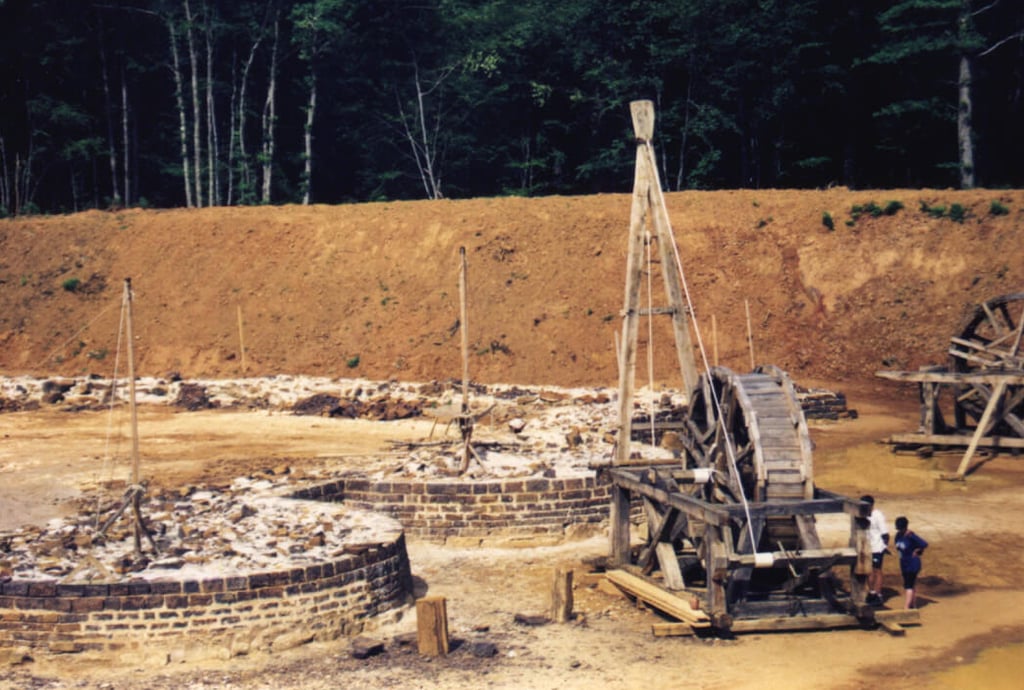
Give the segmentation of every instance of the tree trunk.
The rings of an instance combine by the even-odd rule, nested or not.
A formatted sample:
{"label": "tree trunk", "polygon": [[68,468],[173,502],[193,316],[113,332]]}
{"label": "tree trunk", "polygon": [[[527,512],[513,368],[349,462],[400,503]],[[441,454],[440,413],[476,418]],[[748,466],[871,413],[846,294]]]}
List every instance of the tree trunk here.
{"label": "tree trunk", "polygon": [[123,196],[125,206],[131,205],[132,200],[131,196],[130,177],[130,168],[129,153],[130,149],[129,134],[129,113],[126,80],[126,76],[122,67],[121,84],[122,116],[123,160],[124,192]]}
{"label": "tree trunk", "polygon": [[306,121],[304,131],[304,147],[305,165],[303,177],[303,184],[304,190],[302,203],[309,206],[311,199],[312,169],[312,152],[313,126],[316,106],[317,88],[315,72],[311,65],[310,76],[310,90]]}
{"label": "tree trunk", "polygon": [[183,84],[176,32],[172,18],[167,18],[167,25],[169,30],[175,88],[176,103],[179,116],[179,134],[183,181],[186,201],[186,207],[191,208],[195,206],[193,199],[187,136],[187,115],[184,101]]}
{"label": "tree trunk", "polygon": [[[260,34],[253,43],[239,78],[238,95],[236,104],[235,131],[234,136],[237,146],[239,168],[238,173],[240,188],[239,201],[245,203],[251,200],[252,192],[252,172],[246,148],[245,139],[247,104],[247,89],[249,75],[259,46],[263,39],[263,27],[260,27]],[[228,203],[232,204],[232,199],[229,198]]]}
{"label": "tree trunk", "polygon": [[262,117],[263,142],[262,147],[262,182],[261,203],[269,204],[271,200],[272,172],[275,142],[274,137],[276,118],[275,106],[276,102],[276,78],[278,58],[279,38],[279,18],[275,18],[274,25],[274,37],[267,94]]}
{"label": "tree trunk", "polygon": [[973,104],[971,83],[972,77],[971,58],[965,54],[960,56],[959,67],[958,90],[958,110],[957,123],[959,158],[960,184],[962,189],[973,189],[976,183],[975,176],[972,115]]}
{"label": "tree trunk", "polygon": [[[426,113],[428,96],[439,87],[452,70],[446,71],[430,89],[425,89],[418,70],[418,65],[413,63],[413,77],[416,96],[415,112],[407,116],[399,95],[398,102],[399,115],[427,197],[434,200],[443,198],[441,187],[440,171],[437,169],[438,139],[440,128],[440,115],[433,121],[432,126],[428,127]],[[411,127],[410,120],[414,123]]]}
{"label": "tree trunk", "polygon": [[101,65],[101,73],[103,85],[104,103],[106,113],[108,156],[112,188],[111,197],[111,205],[117,207],[121,205],[121,196],[119,190],[117,164],[116,144],[114,132],[113,111],[109,82],[109,76],[103,37],[102,13],[98,13],[100,22],[98,31],[99,41],[99,50]]}
{"label": "tree trunk", "polygon": [[[207,193],[208,205],[219,205],[219,187],[217,157],[218,153],[218,146],[215,107],[215,103],[213,91],[213,64],[214,60],[212,43],[213,21],[208,19],[205,29],[206,67],[206,90],[207,158],[207,167],[208,189]],[[208,7],[204,6],[204,12],[208,11]]]}
{"label": "tree trunk", "polygon": [[200,104],[198,78],[198,63],[194,37],[193,23],[194,19],[191,10],[189,0],[183,0],[186,22],[186,38],[190,59],[193,129],[193,149],[194,171],[193,169],[196,207],[203,207],[202,184],[201,110]]}
{"label": "tree trunk", "polygon": [[11,180],[7,162],[4,138],[0,135],[0,211],[12,212],[11,203]]}

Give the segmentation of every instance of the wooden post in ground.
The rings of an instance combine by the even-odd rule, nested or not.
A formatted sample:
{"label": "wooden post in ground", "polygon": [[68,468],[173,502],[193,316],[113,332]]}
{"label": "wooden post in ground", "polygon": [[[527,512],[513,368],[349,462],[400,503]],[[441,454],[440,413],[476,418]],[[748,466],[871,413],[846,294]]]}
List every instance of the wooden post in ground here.
{"label": "wooden post in ground", "polygon": [[240,347],[241,369],[244,377],[247,373],[247,365],[245,345],[242,309],[240,303],[237,307],[237,318],[239,335]]}
{"label": "wooden post in ground", "polygon": [[448,654],[449,648],[449,641],[446,605],[446,598],[438,596],[422,597],[416,602],[418,652],[423,656],[444,656]]}
{"label": "wooden post in ground", "polygon": [[573,570],[560,567],[555,570],[553,585],[551,592],[551,603],[550,616],[553,622],[564,623],[572,619],[574,602],[573,595]]}
{"label": "wooden post in ground", "polygon": [[756,367],[754,349],[754,343],[751,322],[749,300],[745,299],[744,301],[745,305],[746,318],[747,334],[750,358],[750,370],[753,371]]}

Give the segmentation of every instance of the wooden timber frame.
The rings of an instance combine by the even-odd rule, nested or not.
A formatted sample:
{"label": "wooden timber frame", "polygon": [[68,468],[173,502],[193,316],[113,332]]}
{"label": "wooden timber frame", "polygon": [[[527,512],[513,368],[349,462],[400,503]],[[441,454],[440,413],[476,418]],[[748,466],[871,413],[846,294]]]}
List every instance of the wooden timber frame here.
{"label": "wooden timber frame", "polygon": [[[866,606],[866,578],[871,568],[866,532],[870,510],[867,504],[818,489],[813,484],[811,445],[802,411],[788,375],[771,366],[741,376],[718,366],[698,376],[681,267],[659,180],[653,147],[654,109],[649,100],[630,103],[637,148],[619,362],[619,433],[612,465],[605,470],[612,484],[610,514],[610,580],[619,588],[690,625],[725,632],[813,629],[877,623],[873,609]],[[686,452],[683,464],[637,460],[630,449],[639,320],[642,316],[670,315],[688,407],[682,442]],[[645,242],[657,242],[668,307],[640,309]],[[815,514],[846,513],[851,519],[848,545],[823,549],[816,533]],[[639,507],[647,524],[645,543],[634,549],[630,521]],[[844,591],[832,569],[849,567],[849,591]]]}
{"label": "wooden timber frame", "polygon": [[895,434],[887,441],[896,448],[929,451],[935,449],[965,449],[955,473],[944,475],[948,479],[962,480],[979,466],[973,462],[979,449],[984,448],[994,452],[1006,449],[1017,455],[1024,447],[1024,292],[993,298],[975,307],[951,341],[948,351],[950,365],[924,367],[917,371],[879,371],[876,376],[898,382],[918,384],[921,404],[921,422],[916,433]]}

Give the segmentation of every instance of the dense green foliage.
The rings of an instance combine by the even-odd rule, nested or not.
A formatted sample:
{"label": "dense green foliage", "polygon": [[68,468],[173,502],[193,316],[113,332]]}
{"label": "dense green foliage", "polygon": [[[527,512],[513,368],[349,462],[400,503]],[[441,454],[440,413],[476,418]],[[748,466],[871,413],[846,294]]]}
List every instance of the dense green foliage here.
{"label": "dense green foliage", "polygon": [[[628,191],[634,158],[628,102],[643,98],[654,100],[658,115],[656,139],[667,189],[848,185],[852,187],[953,186],[961,184],[963,124],[968,123],[977,185],[1020,186],[1024,181],[1024,2],[989,0],[976,9],[970,0],[575,0],[254,0],[238,4],[221,0],[0,0],[0,214],[130,205],[171,206],[552,194]],[[958,70],[972,66],[969,90],[958,92]]]}

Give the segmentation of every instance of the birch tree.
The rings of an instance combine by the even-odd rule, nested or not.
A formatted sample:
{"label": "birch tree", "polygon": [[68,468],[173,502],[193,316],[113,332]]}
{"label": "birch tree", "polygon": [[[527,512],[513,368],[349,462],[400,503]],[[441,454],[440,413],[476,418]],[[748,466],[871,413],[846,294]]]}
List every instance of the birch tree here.
{"label": "birch tree", "polygon": [[313,165],[313,132],[316,116],[318,77],[317,73],[322,59],[337,45],[344,33],[342,14],[346,0],[316,0],[312,2],[303,3],[293,8],[291,18],[293,25],[293,41],[297,45],[299,57],[306,66],[307,72],[305,79],[307,94],[303,132],[303,168],[300,184],[303,205],[308,205],[311,200]]}

